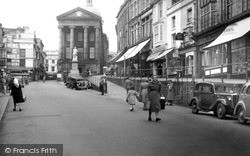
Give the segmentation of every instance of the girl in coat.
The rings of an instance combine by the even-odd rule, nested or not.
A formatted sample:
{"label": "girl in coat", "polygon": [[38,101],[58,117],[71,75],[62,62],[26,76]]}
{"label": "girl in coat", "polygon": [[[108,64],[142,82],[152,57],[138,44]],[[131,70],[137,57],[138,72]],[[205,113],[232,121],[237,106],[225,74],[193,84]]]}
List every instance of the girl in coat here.
{"label": "girl in coat", "polygon": [[14,106],[13,112],[14,111],[16,111],[16,106],[18,102],[19,104],[19,111],[23,111],[22,110],[20,106],[20,102],[21,103],[25,102],[26,98],[27,97],[23,98],[22,88],[21,90],[21,85],[19,83],[17,78],[15,78],[14,77],[13,82],[11,86],[11,94],[9,94],[13,96]]}
{"label": "girl in coat", "polygon": [[148,120],[151,121],[152,121],[151,115],[153,111],[154,113],[155,111],[156,118],[156,122],[160,121],[162,119],[160,118],[159,117],[159,112],[161,111],[160,100],[161,95],[160,93],[161,89],[161,85],[157,79],[156,75],[155,77],[154,75],[153,78],[151,82],[149,83],[148,88],[148,95],[150,103],[149,115]]}
{"label": "girl in coat", "polygon": [[131,87],[131,88],[128,92],[126,100],[126,103],[127,101],[129,105],[130,103],[131,108],[130,106],[130,111],[133,111],[134,109],[133,105],[134,106],[136,102],[136,99],[139,95],[139,93],[134,90],[134,87]]}

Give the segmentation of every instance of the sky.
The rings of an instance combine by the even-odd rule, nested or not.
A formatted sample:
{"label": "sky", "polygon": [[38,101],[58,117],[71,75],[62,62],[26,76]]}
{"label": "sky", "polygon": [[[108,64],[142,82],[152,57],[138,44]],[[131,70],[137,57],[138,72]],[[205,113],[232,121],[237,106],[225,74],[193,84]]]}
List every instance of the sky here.
{"label": "sky", "polygon": [[[41,38],[44,44],[44,50],[57,50],[59,45],[59,36],[58,23],[56,18],[57,16],[74,9],[77,7],[80,7],[84,9],[86,5],[85,0],[3,0],[0,4],[1,7],[0,12],[0,23],[2,23],[2,26],[6,28],[15,28],[25,26],[29,26],[32,31],[35,31],[37,38]],[[109,50],[115,52],[117,51],[117,39],[115,30],[115,26],[117,21],[116,17],[120,7],[123,4],[124,0],[93,0],[93,6],[101,13],[103,21],[103,32],[106,33],[109,39]]]}

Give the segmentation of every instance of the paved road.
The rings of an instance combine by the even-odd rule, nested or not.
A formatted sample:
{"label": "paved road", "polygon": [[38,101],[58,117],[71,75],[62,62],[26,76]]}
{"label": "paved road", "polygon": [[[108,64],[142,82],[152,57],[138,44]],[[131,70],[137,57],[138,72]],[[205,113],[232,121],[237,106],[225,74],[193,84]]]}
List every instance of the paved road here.
{"label": "paved road", "polygon": [[100,93],[92,90],[82,91],[77,91],[68,89],[64,86],[54,81],[44,83],[40,82],[33,82],[24,88],[25,95],[28,96],[27,102],[23,104],[23,112],[12,112],[12,102],[8,107],[0,125],[0,144],[64,144],[64,156],[113,156],[147,156],[183,156],[219,155],[221,156],[250,155],[250,124],[245,126],[237,123],[238,122],[229,118],[225,120],[220,120],[208,114],[193,115],[188,108],[176,106],[169,107],[161,113],[162,121],[159,123],[147,121],[147,113],[141,110],[142,104],[137,104],[134,112],[130,112],[128,106],[124,100],[109,95],[101,96]]}

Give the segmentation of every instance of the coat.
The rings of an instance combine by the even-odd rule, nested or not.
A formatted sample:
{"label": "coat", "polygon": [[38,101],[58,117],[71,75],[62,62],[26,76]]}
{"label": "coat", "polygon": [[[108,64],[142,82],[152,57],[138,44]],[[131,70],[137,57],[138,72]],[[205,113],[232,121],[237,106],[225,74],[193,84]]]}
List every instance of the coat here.
{"label": "coat", "polygon": [[174,94],[173,96],[173,83],[169,83],[171,84],[168,84],[167,88],[168,92],[167,95],[167,99],[165,100],[169,101],[173,101],[174,96],[173,98]]}
{"label": "coat", "polygon": [[130,90],[134,85],[132,81],[130,79],[126,79],[128,80],[125,80],[125,88],[126,90]]}
{"label": "coat", "polygon": [[142,101],[141,102],[145,103],[147,98],[148,98],[148,83],[146,82],[144,82],[140,84],[140,94]]}
{"label": "coat", "polygon": [[136,101],[136,99],[139,95],[139,93],[134,90],[129,90],[127,95],[126,102],[127,100],[128,104],[132,105],[135,105]]}
{"label": "coat", "polygon": [[14,103],[23,103],[25,101],[23,97],[22,88],[21,90],[21,86],[20,83],[18,87],[16,87],[13,83],[11,86],[11,94],[13,97]]}
{"label": "coat", "polygon": [[160,94],[161,88],[161,84],[157,81],[153,81],[149,83],[148,88],[148,92],[150,104],[150,110],[148,111],[155,112],[159,112],[161,109],[160,103],[160,99],[161,95]]}

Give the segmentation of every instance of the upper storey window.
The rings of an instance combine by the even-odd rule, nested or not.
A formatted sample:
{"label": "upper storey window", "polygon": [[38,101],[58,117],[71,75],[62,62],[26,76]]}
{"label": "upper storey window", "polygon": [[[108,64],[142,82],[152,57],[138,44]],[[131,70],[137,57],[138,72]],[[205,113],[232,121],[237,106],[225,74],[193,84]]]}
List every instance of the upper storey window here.
{"label": "upper storey window", "polygon": [[181,0],[172,0],[172,5],[173,5],[179,2]]}

